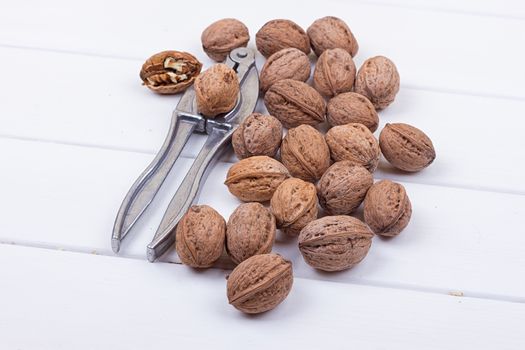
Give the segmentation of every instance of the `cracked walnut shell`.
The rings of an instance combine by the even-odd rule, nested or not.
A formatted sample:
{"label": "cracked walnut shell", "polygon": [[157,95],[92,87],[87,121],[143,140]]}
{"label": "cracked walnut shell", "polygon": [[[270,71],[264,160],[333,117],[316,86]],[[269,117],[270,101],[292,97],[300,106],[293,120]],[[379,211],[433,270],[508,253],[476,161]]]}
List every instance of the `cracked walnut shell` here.
{"label": "cracked walnut shell", "polygon": [[325,50],[319,58],[316,65],[313,77],[313,85],[316,90],[326,97],[332,97],[342,93],[351,91],[353,87],[356,73],[356,68],[351,55],[346,51],[340,48],[338,48]]}
{"label": "cracked walnut shell", "polygon": [[293,284],[293,276],[292,263],[286,260],[277,254],[263,254],[261,255],[256,255],[244,261],[236,267],[228,277],[227,286],[227,297],[230,304],[240,311],[250,314],[256,314],[271,310],[281,303],[288,296]]}
{"label": "cracked walnut shell", "polygon": [[198,111],[205,116],[212,118],[220,114],[229,112],[236,105],[240,89],[239,81],[236,72],[225,64],[220,63],[211,67],[198,76],[194,86],[196,97]]}
{"label": "cracked walnut shell", "polygon": [[212,208],[206,205],[193,205],[187,212],[176,227],[176,251],[182,263],[197,268],[202,268],[209,267],[222,255],[225,238],[226,222],[219,213]]}
{"label": "cracked walnut shell", "polygon": [[279,51],[286,48],[295,48],[307,54],[310,54],[310,44],[308,36],[302,28],[292,21],[284,19],[276,19],[268,22],[256,33],[256,45],[259,52],[267,58]]}
{"label": "cracked walnut shell", "polygon": [[266,92],[275,82],[285,79],[291,79],[306,82],[310,76],[311,70],[309,58],[305,53],[295,48],[287,48],[279,51],[270,56],[262,68],[259,79],[260,79],[261,91]]}
{"label": "cracked walnut shell", "polygon": [[216,21],[209,26],[202,32],[201,39],[203,49],[210,58],[218,62],[224,61],[228,55],[233,49],[241,47],[246,47],[250,38],[248,28],[239,20],[232,18],[227,18]]}
{"label": "cracked walnut shell", "polygon": [[410,220],[412,212],[411,203],[404,187],[400,184],[387,180],[383,180],[374,184],[368,192],[364,201],[364,220],[375,233],[384,236],[396,236],[407,226]]}
{"label": "cracked walnut shell", "polygon": [[276,160],[266,156],[254,156],[242,160],[232,165],[228,171],[225,183],[232,194],[241,200],[247,202],[262,202],[270,200],[278,186],[286,179],[291,176],[285,166]]}
{"label": "cracked walnut shell", "polygon": [[330,151],[323,135],[317,130],[309,125],[301,125],[297,127],[290,129],[282,141],[281,150],[281,156],[282,162],[290,172],[292,176],[299,178],[306,181],[314,182],[319,179],[330,165]]}
{"label": "cracked walnut shell", "polygon": [[328,16],[316,20],[307,30],[308,37],[309,37],[311,46],[316,55],[319,56],[327,49],[341,48],[348,52],[353,57],[356,55],[359,48],[357,41],[347,24],[342,20],[336,17]]}
{"label": "cracked walnut shell", "polygon": [[195,79],[201,71],[202,65],[194,56],[186,52],[170,51],[164,51],[151,56],[143,65],[140,74],[143,84],[153,91],[160,94],[174,94],[182,92],[192,85]]}
{"label": "cracked walnut shell", "polygon": [[325,271],[339,271],[351,268],[364,259],[368,252],[372,242],[373,232],[362,222],[354,217],[341,215],[343,216],[327,216],[311,222],[303,228],[299,236],[299,249],[306,263],[315,268]]}
{"label": "cracked walnut shell", "polygon": [[279,120],[272,116],[268,115],[264,115],[257,113],[252,113],[238,127],[233,134],[232,139],[232,145],[235,153],[239,159],[242,159],[258,155],[265,155],[271,157],[275,156],[281,144],[282,136],[282,125]]}
{"label": "cracked walnut shell", "polygon": [[357,74],[354,91],[365,96],[369,99],[376,109],[384,109],[394,101],[395,97],[399,90],[400,84],[400,77],[396,67],[392,61],[383,56],[376,56],[365,61],[359,70]]}
{"label": "cracked walnut shell", "polygon": [[364,125],[373,133],[377,129],[379,122],[378,114],[370,101],[363,95],[352,92],[347,92],[330,99],[327,105],[327,121],[332,126],[342,125],[350,123],[360,123]]}

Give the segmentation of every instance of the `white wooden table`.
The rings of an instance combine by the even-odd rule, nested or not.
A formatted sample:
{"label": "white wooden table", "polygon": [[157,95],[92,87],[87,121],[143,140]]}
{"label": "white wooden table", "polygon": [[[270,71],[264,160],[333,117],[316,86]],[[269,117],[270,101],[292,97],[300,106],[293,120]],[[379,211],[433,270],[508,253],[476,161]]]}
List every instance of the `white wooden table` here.
{"label": "white wooden table", "polygon": [[[54,0],[0,2],[0,209],[0,349],[53,349],[258,348],[276,347],[380,349],[525,349],[525,136],[525,6],[521,0],[416,1],[406,0],[291,2],[269,0],[262,2],[208,1],[154,1],[144,2],[92,0],[81,3]],[[255,317],[245,317],[227,304],[225,290],[227,270],[216,268],[199,273],[179,264],[172,251],[159,263],[146,263],[145,250],[167,204],[203,140],[195,136],[162,192],[118,257],[110,251],[110,233],[116,212],[129,186],[150,161],[161,144],[178,97],[157,96],[140,85],[138,75],[143,59],[166,48],[193,52],[208,66],[212,63],[200,49],[200,33],[205,26],[218,18],[235,17],[247,23],[252,36],[270,18],[290,18],[306,28],[315,18],[333,14],[346,19],[359,41],[358,66],[368,57],[382,53],[395,61],[402,77],[401,90],[395,103],[380,114],[381,122],[408,122],[426,131],[436,144],[437,162],[414,176],[391,171],[383,159],[375,178],[392,178],[405,184],[414,206],[413,220],[403,234],[391,241],[375,238],[369,255],[358,267],[344,273],[326,274],[313,271],[303,262],[293,240],[278,237],[275,249],[293,261],[296,279],[290,297],[274,311]],[[227,218],[238,203],[221,183],[234,157],[230,153],[215,167],[199,201],[212,205]]]}

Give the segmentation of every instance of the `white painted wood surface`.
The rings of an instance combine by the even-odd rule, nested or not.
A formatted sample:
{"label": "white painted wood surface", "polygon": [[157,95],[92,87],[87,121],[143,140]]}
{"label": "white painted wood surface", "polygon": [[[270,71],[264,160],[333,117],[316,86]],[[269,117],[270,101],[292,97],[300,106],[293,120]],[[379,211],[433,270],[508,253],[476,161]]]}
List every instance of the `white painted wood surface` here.
{"label": "white painted wood surface", "polygon": [[[181,8],[181,2],[153,1],[147,4],[96,0],[82,4],[56,0],[0,2],[0,151],[1,176],[0,187],[0,349],[68,349],[165,347],[169,346],[235,348],[288,344],[308,348],[328,347],[457,349],[462,348],[524,349],[525,341],[520,328],[525,320],[525,259],[522,248],[525,243],[525,153],[524,149],[525,71],[525,6],[518,0],[493,1],[325,0],[321,10],[316,2],[267,1],[253,12],[251,2],[229,1],[201,3],[197,12]],[[293,260],[296,280],[292,295],[277,310],[257,318],[244,317],[225,303],[225,271],[215,268],[200,274],[177,264],[146,264],[143,253],[170,199],[202,142],[202,137],[194,137],[153,206],[123,248],[122,257],[110,257],[109,237],[115,214],[127,189],[160,147],[178,97],[158,97],[139,85],[138,72],[144,59],[156,51],[170,48],[194,52],[206,65],[211,64],[200,49],[199,36],[204,26],[217,18],[233,16],[245,21],[253,35],[264,22],[274,17],[291,18],[306,28],[317,17],[334,14],[349,22],[360,43],[357,65],[370,55],[385,54],[399,66],[403,85],[395,103],[380,115],[382,125],[391,121],[409,122],[426,131],[435,142],[438,158],[433,166],[413,176],[394,172],[383,159],[376,177],[403,181],[414,205],[413,221],[402,235],[392,240],[375,239],[369,255],[358,267],[340,274],[320,274],[304,264],[293,240],[280,236],[274,249]],[[198,202],[212,204],[227,218],[239,202],[221,184],[234,157],[230,151],[214,169]],[[176,263],[177,257],[172,251],[162,260]],[[461,299],[448,293],[465,295]]]}

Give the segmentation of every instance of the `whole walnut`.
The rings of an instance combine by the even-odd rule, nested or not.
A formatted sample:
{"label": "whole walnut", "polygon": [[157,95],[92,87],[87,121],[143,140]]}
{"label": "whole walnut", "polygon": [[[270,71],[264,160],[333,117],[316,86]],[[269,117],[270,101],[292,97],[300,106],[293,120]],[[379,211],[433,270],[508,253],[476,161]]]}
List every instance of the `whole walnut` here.
{"label": "whole walnut", "polygon": [[374,184],[369,190],[364,201],[364,218],[369,227],[377,234],[384,236],[396,236],[408,225],[412,212],[411,203],[404,187],[400,184],[387,180],[383,180]]}
{"label": "whole walnut", "polygon": [[356,68],[351,55],[346,51],[340,48],[338,48],[325,50],[320,56],[316,65],[313,77],[313,85],[316,90],[326,97],[332,97],[338,94],[351,91],[353,87],[356,73]]}
{"label": "whole walnut", "polygon": [[241,200],[247,202],[262,202],[270,200],[277,187],[286,179],[291,176],[285,166],[276,160],[266,156],[254,156],[239,161],[230,167],[228,171],[225,183],[232,194]]}
{"label": "whole walnut", "polygon": [[313,221],[303,228],[299,236],[299,249],[306,263],[315,268],[326,271],[339,271],[351,268],[364,259],[368,252],[372,242],[373,232],[362,222],[354,217],[341,215],[342,216],[327,216]]}
{"label": "whole walnut", "polygon": [[310,44],[308,36],[302,28],[292,21],[284,19],[277,19],[267,22],[256,34],[256,45],[259,52],[267,58],[273,54],[285,48],[294,48],[298,49],[306,54],[310,54]]}
{"label": "whole walnut", "polygon": [[356,165],[361,165],[371,172],[375,171],[379,162],[380,150],[378,142],[368,128],[362,124],[356,123],[350,123],[344,125],[336,126],[330,129],[326,134],[325,138],[330,150],[332,159],[335,161],[349,160]]}
{"label": "whole walnut", "polygon": [[325,121],[326,103],[320,94],[306,83],[289,79],[284,79],[273,84],[267,92],[264,99],[265,104],[270,114],[279,119],[284,126],[289,129],[303,124],[316,125]]}
{"label": "whole walnut", "polygon": [[253,256],[244,261],[237,266],[228,277],[227,286],[227,295],[229,303],[239,310],[249,314],[256,314],[271,310],[281,303],[288,296],[293,284],[293,276],[292,263],[286,260],[277,254],[263,254]]}
{"label": "whole walnut", "polygon": [[252,113],[238,127],[233,134],[232,139],[232,143],[234,151],[238,158],[242,159],[257,155],[265,155],[271,157],[275,156],[281,144],[282,136],[282,125],[279,120],[272,116],[268,115],[264,115],[257,113]]}
{"label": "whole walnut", "polygon": [[140,77],[144,85],[153,91],[160,94],[174,94],[182,92],[194,83],[195,79],[200,73],[202,65],[194,56],[186,52],[170,51],[163,51],[152,56],[144,63],[140,72]]}
{"label": "whole walnut", "polygon": [[310,125],[301,125],[297,127],[290,129],[282,141],[281,150],[281,156],[282,162],[290,172],[292,176],[308,181],[313,182],[317,181],[323,174],[330,165],[330,151],[326,142],[322,134]]}
{"label": "whole walnut", "polygon": [[399,90],[400,84],[400,78],[396,67],[392,61],[383,56],[377,56],[366,60],[358,71],[354,91],[367,97],[372,103],[376,109],[384,109],[394,101],[395,97]]}
{"label": "whole walnut", "polygon": [[202,32],[201,39],[203,49],[210,58],[216,61],[221,62],[225,60],[228,55],[233,49],[241,47],[246,47],[250,38],[248,28],[239,20],[231,18],[227,18],[216,21],[209,26]]}
{"label": "whole walnut", "polygon": [[206,117],[214,117],[222,113],[226,113],[233,109],[237,102],[240,86],[238,78],[234,70],[222,63],[213,66],[199,75],[195,81],[194,89],[195,89],[198,111]]}
{"label": "whole walnut", "polygon": [[197,268],[203,268],[211,266],[222,254],[225,240],[226,222],[219,213],[212,208],[206,205],[193,205],[187,212],[176,227],[176,251],[182,263]]}
{"label": "whole walnut", "polygon": [[327,49],[341,48],[348,52],[353,57],[356,55],[359,48],[357,41],[346,23],[337,17],[329,16],[318,19],[308,28],[307,32],[311,46],[316,55],[319,56]]}
{"label": "whole walnut", "polygon": [[271,211],[276,218],[277,226],[285,233],[291,235],[298,235],[302,228],[311,221],[316,219],[318,212],[316,190],[315,186],[311,183],[295,178],[291,178],[282,182],[277,189],[271,199],[270,206]]}
{"label": "whole walnut", "polygon": [[418,171],[423,169],[430,165],[435,160],[436,154],[432,142],[428,136],[422,131],[410,125],[401,123],[394,123],[392,124],[387,124],[381,132],[379,139],[381,150],[386,159],[395,167],[402,170],[412,172]]}
{"label": "whole walnut", "polygon": [[311,70],[309,58],[305,53],[295,48],[285,48],[271,55],[265,63],[261,71],[259,79],[260,79],[261,91],[265,92],[277,81],[285,79],[291,79],[306,82],[310,76]]}
{"label": "whole walnut", "polygon": [[371,173],[365,167],[358,165],[354,165],[349,161],[341,161],[333,164],[323,175],[317,185],[317,189],[320,205],[331,215],[338,215],[349,214],[359,207],[369,189],[373,184],[373,178]]}
{"label": "whole walnut", "polygon": [[373,133],[377,129],[379,121],[378,115],[372,103],[365,97],[363,95],[352,92],[348,92],[335,96],[334,98],[330,99],[327,105],[327,121],[332,126],[342,125],[350,123],[360,123],[364,125]]}
{"label": "whole walnut", "polygon": [[232,261],[237,264],[257,254],[265,254],[271,252],[276,233],[276,222],[274,217],[269,210],[259,203],[250,203],[241,204],[231,215],[227,223],[226,238],[226,250]]}

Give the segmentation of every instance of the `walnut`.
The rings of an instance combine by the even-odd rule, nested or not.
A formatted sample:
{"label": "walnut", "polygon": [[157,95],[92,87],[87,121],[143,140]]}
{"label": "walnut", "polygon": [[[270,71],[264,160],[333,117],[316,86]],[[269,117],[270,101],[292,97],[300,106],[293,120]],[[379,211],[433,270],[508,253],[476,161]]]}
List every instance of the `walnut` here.
{"label": "walnut", "polygon": [[277,187],[286,179],[290,177],[288,170],[281,163],[276,160],[266,156],[254,156],[242,160],[233,165],[228,171],[225,183],[231,193],[242,201],[251,202],[262,202],[270,200]]}
{"label": "walnut", "polygon": [[404,187],[400,184],[387,180],[383,180],[374,184],[369,190],[364,201],[364,220],[375,233],[384,236],[396,236],[408,225],[412,211],[411,203]]}
{"label": "walnut", "polygon": [[292,263],[286,260],[277,254],[264,254],[253,256],[244,261],[237,266],[228,277],[227,286],[227,295],[229,303],[242,312],[250,314],[256,314],[271,310],[281,303],[288,296],[293,284],[293,276]]}
{"label": "walnut", "polygon": [[355,86],[355,92],[363,95],[369,99],[376,109],[384,109],[394,101],[395,97],[399,90],[400,84],[400,78],[396,67],[392,61],[385,57],[381,56],[377,56],[366,60],[358,71]]}
{"label": "walnut", "polygon": [[362,221],[350,216],[327,216],[311,222],[301,230],[299,237],[299,249],[306,263],[315,268],[326,271],[339,271],[351,268],[360,262],[367,254],[371,245],[373,233]]}
{"label": "walnut", "polygon": [[152,56],[144,63],[140,72],[140,76],[144,85],[153,91],[160,94],[174,94],[182,92],[192,85],[195,79],[200,73],[202,65],[194,56],[186,52],[170,51],[163,51]]}
{"label": "walnut", "polygon": [[313,85],[316,90],[326,97],[332,97],[338,94],[351,91],[353,87],[356,73],[356,68],[351,55],[346,51],[340,48],[326,50],[322,53],[317,62],[313,77]]}
{"label": "walnut", "polygon": [[372,103],[365,97],[363,95],[351,92],[347,92],[330,99],[327,105],[327,121],[332,126],[342,125],[350,123],[360,123],[364,125],[373,133],[377,129],[379,121],[378,115]]}
{"label": "walnut", "polygon": [[379,161],[380,151],[378,142],[368,128],[362,124],[356,123],[350,123],[344,125],[336,126],[330,129],[327,133],[325,137],[330,150],[332,159],[335,161],[349,160],[356,165],[361,165],[371,172],[375,171]]}
{"label": "walnut", "polygon": [[242,159],[257,155],[265,155],[271,157],[275,156],[281,144],[282,136],[282,124],[275,117],[268,115],[264,115],[257,113],[252,113],[240,124],[233,134],[232,139],[232,145],[235,153],[239,159]]}
{"label": "walnut", "polygon": [[335,17],[329,16],[318,19],[308,28],[307,32],[311,46],[316,55],[319,56],[327,49],[341,48],[348,52],[353,57],[356,55],[359,47],[357,41],[346,23],[342,20]]}
{"label": "walnut", "polygon": [[326,142],[322,134],[310,125],[301,125],[297,127],[290,129],[283,140],[281,148],[281,154],[282,162],[290,172],[292,176],[308,181],[313,182],[317,181],[323,174],[330,165],[330,151]]}
{"label": "walnut", "polygon": [[254,255],[270,253],[275,239],[276,231],[276,220],[269,210],[259,203],[249,203],[241,204],[231,215],[227,223],[226,238],[226,250],[231,259],[234,263],[238,264]]}
{"label": "walnut", "polygon": [[194,205],[187,212],[176,227],[176,251],[182,263],[197,268],[203,268],[211,266],[222,255],[225,238],[226,222],[219,213],[212,208],[206,205]]}
{"label": "walnut", "polygon": [[285,48],[271,55],[265,63],[261,71],[260,76],[261,91],[265,92],[269,89],[271,85],[280,80],[287,79],[291,79],[306,82],[310,76],[311,68],[308,56],[303,52],[295,48]]}
{"label": "walnut", "polygon": [[260,53],[267,58],[278,51],[290,47],[298,49],[306,54],[310,54],[310,44],[308,36],[300,26],[290,20],[282,19],[276,19],[266,23],[256,34],[256,46]]}
{"label": "walnut", "polygon": [[233,49],[241,47],[246,47],[250,38],[248,28],[239,20],[231,18],[227,18],[216,21],[209,26],[202,32],[201,39],[203,49],[210,58],[218,62],[224,61],[228,55]]}
{"label": "walnut", "polygon": [[303,124],[316,125],[325,121],[326,103],[320,94],[306,83],[289,79],[284,79],[272,85],[265,95],[264,101],[269,113],[279,119],[284,126],[289,129]]}
{"label": "walnut", "polygon": [[333,164],[323,175],[317,185],[317,189],[320,205],[331,215],[338,215],[349,214],[359,207],[373,183],[373,178],[371,173],[365,167],[358,165],[354,165],[349,161],[341,161]]}
{"label": "walnut", "polygon": [[272,197],[270,202],[271,210],[277,221],[277,227],[281,229],[284,233],[291,235],[297,235],[304,226],[311,221],[316,219],[318,212],[316,190],[314,184],[295,178],[291,178],[282,182],[277,189]]}
{"label": "walnut", "polygon": [[436,154],[431,140],[424,132],[410,125],[401,123],[395,123],[391,124],[386,124],[379,137],[381,150],[383,154],[390,164],[397,168],[405,171],[414,172],[424,169],[434,161]]}
{"label": "walnut", "polygon": [[220,114],[228,112],[236,105],[240,89],[239,81],[235,71],[224,64],[216,64],[198,76],[195,82],[194,90],[195,89],[198,111],[205,116],[212,118]]}

